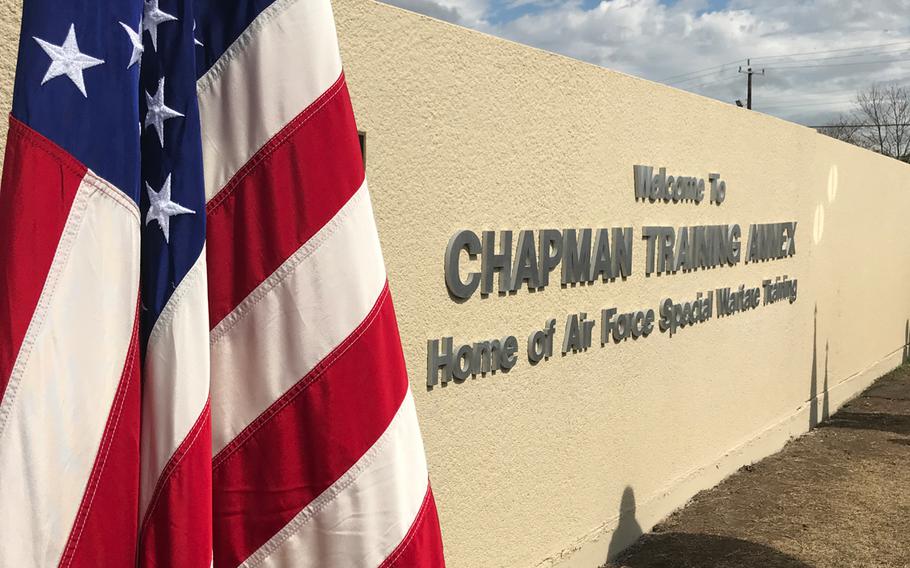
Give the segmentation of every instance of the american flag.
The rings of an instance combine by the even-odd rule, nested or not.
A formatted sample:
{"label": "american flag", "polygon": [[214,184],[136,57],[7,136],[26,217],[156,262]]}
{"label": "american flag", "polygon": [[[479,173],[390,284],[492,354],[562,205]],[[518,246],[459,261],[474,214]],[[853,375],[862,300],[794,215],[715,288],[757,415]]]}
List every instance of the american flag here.
{"label": "american flag", "polygon": [[204,566],[435,567],[444,565],[439,526],[365,177],[329,0],[70,0],[25,0],[16,80],[0,202],[0,566]]}

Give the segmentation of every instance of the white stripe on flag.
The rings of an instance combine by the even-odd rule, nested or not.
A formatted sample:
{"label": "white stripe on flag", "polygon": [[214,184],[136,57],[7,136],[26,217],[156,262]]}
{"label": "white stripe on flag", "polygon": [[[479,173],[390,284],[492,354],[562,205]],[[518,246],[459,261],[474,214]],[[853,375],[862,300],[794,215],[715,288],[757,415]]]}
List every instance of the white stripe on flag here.
{"label": "white stripe on flag", "polygon": [[277,0],[264,10],[206,74],[197,83],[202,130],[206,193],[206,200],[211,200],[249,159],[294,118],[324,93],[341,75],[341,65],[331,4],[327,1],[297,0]]}
{"label": "white stripe on flag", "polygon": [[4,397],[1,413],[6,417],[0,438],[0,566],[52,566],[58,563],[77,514],[122,375],[133,332],[138,298],[140,231],[139,214],[133,201],[87,172],[78,190],[37,308],[10,378],[17,395]]}
{"label": "white stripe on flag", "polygon": [[209,346],[206,253],[204,247],[195,264],[178,286],[156,323],[149,338],[144,367],[141,446],[142,464],[140,472],[140,511],[139,520],[143,519],[161,473],[202,413],[209,396]]}
{"label": "white stripe on flag", "polygon": [[412,395],[409,390],[396,415],[386,431],[352,468],[298,514],[293,520],[241,565],[248,568],[261,565],[279,568],[285,566],[308,567],[342,566],[346,568],[375,567],[381,564],[406,536],[420,509],[428,488],[428,473]]}
{"label": "white stripe on flag", "polygon": [[374,306],[385,285],[386,275],[367,187],[366,182],[336,215],[212,331],[212,397],[213,453],[217,453],[355,330]]}

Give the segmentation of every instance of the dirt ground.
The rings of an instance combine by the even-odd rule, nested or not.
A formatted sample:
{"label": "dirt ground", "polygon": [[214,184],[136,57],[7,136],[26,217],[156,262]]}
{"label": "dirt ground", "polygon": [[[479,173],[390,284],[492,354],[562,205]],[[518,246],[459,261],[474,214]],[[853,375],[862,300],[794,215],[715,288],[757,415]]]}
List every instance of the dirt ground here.
{"label": "dirt ground", "polygon": [[883,378],[809,434],[788,444],[783,451],[752,466],[747,466],[715,488],[697,494],[691,502],[643,537],[605,568],[910,568],[910,366],[905,366]]}

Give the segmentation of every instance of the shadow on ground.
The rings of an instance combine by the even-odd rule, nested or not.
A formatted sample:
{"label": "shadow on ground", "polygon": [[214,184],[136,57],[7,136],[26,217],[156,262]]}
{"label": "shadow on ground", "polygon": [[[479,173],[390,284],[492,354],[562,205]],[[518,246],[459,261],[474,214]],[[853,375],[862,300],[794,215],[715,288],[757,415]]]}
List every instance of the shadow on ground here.
{"label": "shadow on ground", "polygon": [[[642,529],[636,515],[636,497],[631,487],[624,490],[617,529],[609,548],[610,562],[603,568],[844,568],[849,567],[910,568],[910,541],[905,530],[910,524],[910,402],[910,364],[901,367],[883,377],[829,418],[828,392],[829,345],[815,334],[810,379],[810,424],[815,432],[792,440],[780,453],[743,468],[714,488],[702,492],[625,550]],[[902,331],[902,360],[910,362],[910,320]]]}
{"label": "shadow on ground", "polygon": [[[633,487],[627,487],[622,494],[618,525],[609,544],[608,558],[618,557],[611,563],[606,564],[606,568],[620,567],[625,568],[814,568],[809,565],[772,548],[737,538],[707,534],[693,534],[681,532],[652,533],[643,536],[642,528],[636,517],[636,502]],[[636,543],[627,549],[631,543]]]}
{"label": "shadow on ground", "polygon": [[873,430],[903,435],[910,435],[910,415],[899,415],[883,413],[841,411],[819,427],[824,428],[837,428],[869,430]]}
{"label": "shadow on ground", "polygon": [[814,568],[808,564],[771,548],[736,538],[704,534],[672,533],[648,534],[640,539],[636,544],[607,567],[648,568]]}

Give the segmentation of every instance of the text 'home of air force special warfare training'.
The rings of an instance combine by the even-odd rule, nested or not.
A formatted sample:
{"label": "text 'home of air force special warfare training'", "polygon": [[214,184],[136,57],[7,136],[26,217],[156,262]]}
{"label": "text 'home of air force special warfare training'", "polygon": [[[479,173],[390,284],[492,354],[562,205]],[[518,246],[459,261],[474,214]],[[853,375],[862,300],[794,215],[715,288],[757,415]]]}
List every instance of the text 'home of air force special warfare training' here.
{"label": "text 'home of air force special warfare training'", "polygon": [[[557,283],[563,287],[609,283],[633,275],[635,231],[633,227],[600,228],[523,230],[483,231],[460,230],[452,236],[445,252],[445,282],[452,297],[463,302],[478,293],[484,297],[493,294],[505,295],[518,292],[522,287],[538,291]],[[724,287],[698,292],[686,302],[665,297],[655,308],[621,312],[617,307],[602,308],[599,319],[582,312],[568,315],[562,328],[561,354],[584,352],[592,346],[598,322],[600,346],[649,337],[655,328],[672,336],[681,329],[721,317],[733,315],[786,300],[792,304],[797,299],[797,279],[785,275],[765,279],[753,286]],[[674,274],[790,258],[796,254],[796,222],[750,224],[745,232],[740,224],[685,226],[643,226],[639,232],[644,251],[643,269],[645,276]],[[456,346],[453,337],[428,340],[427,385],[432,387],[452,381],[461,382],[472,376],[511,370],[518,363],[519,341],[512,335],[499,339],[480,341]],[[666,169],[637,165],[633,167],[635,200],[648,202],[701,204],[707,196],[710,204],[720,206],[726,198],[727,186],[717,173],[706,178],[667,175]],[[548,359],[554,354],[557,320],[550,317],[543,329],[532,332],[527,339],[527,358],[532,364]]]}

